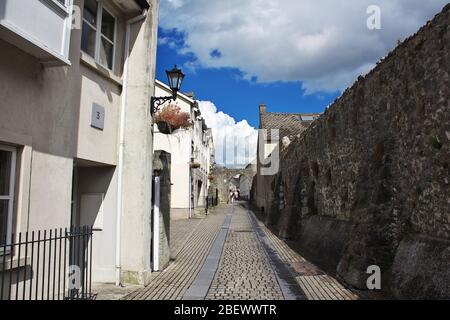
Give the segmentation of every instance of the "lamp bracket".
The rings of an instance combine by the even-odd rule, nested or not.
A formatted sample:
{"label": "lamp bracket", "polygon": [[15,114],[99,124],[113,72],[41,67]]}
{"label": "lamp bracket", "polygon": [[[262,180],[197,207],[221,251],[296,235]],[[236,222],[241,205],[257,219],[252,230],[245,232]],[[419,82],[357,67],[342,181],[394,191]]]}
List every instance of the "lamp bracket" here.
{"label": "lamp bracket", "polygon": [[176,97],[172,96],[168,96],[164,97],[151,97],[151,107],[150,105],[151,111],[151,116],[153,116],[156,112],[160,110],[161,106],[165,103],[173,100],[174,102],[176,99]]}

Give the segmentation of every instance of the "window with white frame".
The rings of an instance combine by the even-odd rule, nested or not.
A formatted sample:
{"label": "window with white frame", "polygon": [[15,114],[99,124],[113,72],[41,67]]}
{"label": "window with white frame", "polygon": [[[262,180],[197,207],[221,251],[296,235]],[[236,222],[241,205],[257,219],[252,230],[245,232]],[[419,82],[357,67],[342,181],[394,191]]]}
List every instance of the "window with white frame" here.
{"label": "window with white frame", "polygon": [[66,7],[66,0],[55,0],[63,6]]}
{"label": "window with white frame", "polygon": [[57,11],[55,12],[62,14],[64,14],[68,16],[70,13],[69,11],[73,0],[40,0],[46,2],[50,5],[49,7],[54,10],[56,9]]}
{"label": "window with white frame", "polygon": [[55,6],[63,11],[68,13],[69,6],[72,4],[71,0],[42,0],[44,1],[51,5],[54,5],[50,7],[56,8],[55,7]]}
{"label": "window with white frame", "polygon": [[116,35],[116,18],[104,7],[102,3],[95,0],[85,0],[83,15],[81,50],[94,58],[97,63],[113,71],[114,62]]}
{"label": "window with white frame", "polygon": [[[9,146],[0,145],[0,246],[10,242],[11,237],[13,206],[14,201],[15,179],[16,155],[16,149]],[[1,249],[0,253],[2,253],[3,249]]]}

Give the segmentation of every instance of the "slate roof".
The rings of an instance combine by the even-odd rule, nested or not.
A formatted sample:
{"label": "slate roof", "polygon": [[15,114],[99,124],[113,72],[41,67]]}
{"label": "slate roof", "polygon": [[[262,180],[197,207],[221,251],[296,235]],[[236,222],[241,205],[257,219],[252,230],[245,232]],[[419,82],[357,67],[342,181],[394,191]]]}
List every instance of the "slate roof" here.
{"label": "slate roof", "polygon": [[[287,136],[291,141],[307,129],[312,122],[316,119],[321,116],[321,114],[301,113],[277,113],[265,112],[260,114],[260,129],[280,129],[280,141],[283,137]],[[268,134],[270,137],[270,132]]]}

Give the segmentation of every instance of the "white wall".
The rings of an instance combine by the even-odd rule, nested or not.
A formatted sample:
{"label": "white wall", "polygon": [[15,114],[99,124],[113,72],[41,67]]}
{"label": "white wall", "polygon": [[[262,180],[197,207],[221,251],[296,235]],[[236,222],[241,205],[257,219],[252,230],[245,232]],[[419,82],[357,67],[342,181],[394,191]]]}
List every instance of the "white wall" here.
{"label": "white wall", "polygon": [[[106,164],[116,165],[118,160],[118,138],[120,115],[121,88],[112,81],[98,76],[95,72],[83,66],[80,67],[82,75],[81,82],[81,92],[78,131],[78,143],[76,157],[79,158]],[[104,108],[105,112],[104,128],[101,130],[91,127],[92,108],[94,103]]]}
{"label": "white wall", "polygon": [[[115,278],[115,246],[116,236],[115,232],[116,224],[116,216],[117,178],[117,171],[115,167],[79,167],[77,170],[78,177],[77,178],[78,183],[77,188],[77,206],[78,218],[83,220],[77,222],[81,225],[94,225],[97,219],[98,225],[94,226],[102,228],[94,230],[93,241],[93,266],[92,280],[95,282],[114,282]],[[97,214],[100,208],[93,208],[88,212],[82,210],[81,202],[83,195],[103,195],[103,201],[102,208],[103,216],[100,222]]]}
{"label": "white wall", "polygon": [[145,285],[149,283],[151,272],[151,205],[152,183],[153,142],[152,119],[150,112],[150,98],[154,93],[157,38],[157,28],[159,8],[159,0],[154,0],[146,18],[143,22],[133,26],[131,34],[132,44],[129,57],[128,84],[125,124],[125,147],[123,186],[123,200],[122,223],[121,277],[122,283],[127,283]]}
{"label": "white wall", "polygon": [[[171,195],[171,219],[178,219],[187,218],[189,213],[189,197],[190,199],[189,189],[190,177],[189,172],[190,168],[189,164],[191,156],[191,148],[192,132],[188,129],[180,129],[169,135],[160,133],[156,125],[154,125],[154,150],[163,150],[171,154],[171,180],[172,184]],[[194,101],[180,94],[179,97],[175,102],[170,103],[179,106],[182,112],[191,113],[191,105]],[[156,81],[155,96],[159,97],[171,95],[170,91],[166,86]],[[164,106],[169,105],[167,102]]]}
{"label": "white wall", "polygon": [[178,130],[170,135],[163,134],[158,132],[155,124],[155,131],[154,150],[163,150],[171,154],[171,180],[172,184],[171,197],[171,208],[180,209],[189,207],[189,166],[190,156],[191,134],[189,130]]}
{"label": "white wall", "polygon": [[[212,145],[211,141],[207,139],[207,131],[203,130],[204,119],[196,117],[201,116],[200,112],[194,112],[193,108],[195,101],[183,94],[179,94],[178,99],[170,104],[176,105],[180,107],[181,111],[190,113],[193,126],[188,130],[178,130],[170,135],[159,133],[156,125],[154,126],[155,130],[154,150],[163,150],[172,154],[172,168],[171,177],[173,185],[172,184],[171,212],[172,218],[187,218],[188,216],[190,193],[189,194],[190,174],[192,177],[192,187],[191,192],[195,195],[194,200],[193,207],[203,207],[205,204],[205,197],[207,196],[208,178],[210,163],[210,157]],[[155,95],[158,97],[165,96],[171,96],[171,91],[166,85],[158,81],[156,83]],[[200,168],[190,170],[189,162],[191,161],[192,142],[193,144],[193,149],[199,151],[194,161],[200,163]],[[201,191],[197,189],[199,179],[202,183]],[[169,105],[167,102],[163,107]]]}
{"label": "white wall", "polygon": [[[2,0],[0,4],[0,21],[1,31],[5,37],[31,54],[35,53],[37,58],[41,60],[48,60],[54,56],[54,58],[68,61],[69,55],[69,51],[71,16],[71,10],[70,2],[66,9],[57,5],[51,0],[29,1],[31,0]],[[47,51],[50,54],[46,55]]]}
{"label": "white wall", "polygon": [[[14,232],[68,227],[71,223],[72,181],[75,163],[90,161],[92,166],[91,179],[85,176],[81,192],[96,192],[102,189],[105,193],[105,211],[107,220],[102,234],[96,237],[94,247],[98,260],[97,270],[108,270],[103,280],[111,281],[111,270],[114,266],[116,199],[117,182],[114,174],[110,181],[100,186],[103,170],[107,166],[112,170],[117,163],[118,145],[118,127],[122,92],[123,34],[125,30],[123,22],[119,21],[116,51],[115,72],[108,71],[83,57],[80,51],[81,30],[72,29],[69,55],[71,66],[48,68],[43,68],[40,60],[3,40],[0,33],[0,142],[18,147],[17,195],[14,207]],[[131,280],[140,284],[148,283],[150,271],[150,232],[152,149],[151,117],[148,111],[150,98],[153,94],[156,52],[157,27],[159,0],[154,0],[147,19],[133,28],[130,64],[130,86],[127,119],[125,173],[124,183],[123,262],[124,282]],[[94,129],[90,125],[92,106],[94,102],[106,108],[105,130]],[[22,11],[31,3],[43,3],[37,0],[23,0]],[[29,21],[30,24],[42,23],[42,19],[37,19],[36,12],[32,12],[34,21]],[[82,0],[75,0],[75,5],[82,5]],[[4,8],[5,1],[0,1],[0,8]],[[95,279],[101,279],[102,274],[96,274]],[[11,4],[17,0],[8,0]]]}

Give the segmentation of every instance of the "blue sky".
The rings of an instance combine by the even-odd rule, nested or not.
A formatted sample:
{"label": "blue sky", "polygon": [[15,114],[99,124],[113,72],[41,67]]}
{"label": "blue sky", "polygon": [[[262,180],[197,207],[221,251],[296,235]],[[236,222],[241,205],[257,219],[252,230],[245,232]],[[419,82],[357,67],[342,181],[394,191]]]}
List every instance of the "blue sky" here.
{"label": "blue sky", "polygon": [[[206,122],[213,130],[217,162],[229,166],[243,166],[256,156],[256,149],[258,121],[258,105],[262,102],[266,103],[269,112],[320,113],[361,75],[369,71],[401,41],[413,34],[447,4],[448,0],[349,0],[343,1],[327,0],[161,0],[160,6],[157,60],[157,78],[166,82],[165,70],[176,64],[184,70],[186,77],[182,91],[195,93]],[[249,147],[252,159],[246,156]]]}
{"label": "blue sky", "polygon": [[[242,72],[236,68],[207,68],[199,67],[194,70],[187,68],[182,69],[187,74],[182,88],[182,92],[195,92],[196,99],[211,101],[222,111],[232,117],[237,121],[247,120],[251,126],[258,128],[258,106],[262,101],[268,105],[268,112],[319,113],[324,111],[325,107],[333,101],[339,95],[339,91],[329,93],[321,92],[305,95],[304,90],[300,81],[264,83],[259,83],[251,79],[245,79]],[[173,40],[175,42],[159,42],[157,53],[157,78],[167,84],[165,71],[172,68],[174,64],[185,66],[196,61],[195,57],[191,54],[180,54],[178,49],[184,45],[183,36],[173,30],[164,30],[160,28],[159,32],[160,38]],[[176,43],[180,46],[174,47],[172,43]]]}

